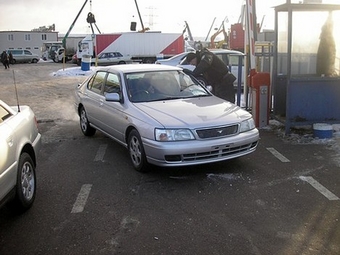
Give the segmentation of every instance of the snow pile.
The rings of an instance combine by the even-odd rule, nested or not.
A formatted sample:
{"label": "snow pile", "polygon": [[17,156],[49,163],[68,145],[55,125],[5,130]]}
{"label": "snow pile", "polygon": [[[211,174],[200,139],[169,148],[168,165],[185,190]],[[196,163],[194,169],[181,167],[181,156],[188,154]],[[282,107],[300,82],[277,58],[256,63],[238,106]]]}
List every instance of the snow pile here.
{"label": "snow pile", "polygon": [[52,73],[52,76],[90,76],[95,71],[96,67],[91,67],[90,70],[86,71],[81,70],[81,67],[77,66],[78,67],[73,67],[69,68],[61,69],[57,71]]}

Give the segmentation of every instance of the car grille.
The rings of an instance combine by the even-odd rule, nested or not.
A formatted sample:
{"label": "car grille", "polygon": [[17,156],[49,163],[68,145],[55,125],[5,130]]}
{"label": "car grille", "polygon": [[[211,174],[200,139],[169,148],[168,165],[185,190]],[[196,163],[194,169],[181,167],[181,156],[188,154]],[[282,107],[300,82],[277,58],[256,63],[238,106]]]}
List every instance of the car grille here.
{"label": "car grille", "polygon": [[196,153],[179,155],[166,155],[165,157],[166,161],[171,162],[191,162],[198,161],[213,160],[218,158],[222,158],[227,159],[232,158],[238,155],[244,155],[251,152],[251,151],[256,150],[255,149],[257,145],[257,141],[252,143],[233,147],[223,146],[223,148],[218,148],[208,151],[200,153]]}
{"label": "car grille", "polygon": [[237,134],[238,132],[238,125],[233,125],[231,126],[221,127],[209,129],[206,129],[196,130],[197,135],[202,139],[207,139],[211,138],[222,137]]}

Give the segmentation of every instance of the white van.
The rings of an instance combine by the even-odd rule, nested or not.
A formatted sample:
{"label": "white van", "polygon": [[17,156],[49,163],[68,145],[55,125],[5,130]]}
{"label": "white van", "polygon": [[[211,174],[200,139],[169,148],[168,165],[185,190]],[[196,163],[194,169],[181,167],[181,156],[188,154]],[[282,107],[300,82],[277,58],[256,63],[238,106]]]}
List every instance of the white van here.
{"label": "white van", "polygon": [[29,50],[17,49],[7,49],[6,51],[9,56],[10,51],[11,52],[13,56],[13,60],[12,60],[11,64],[20,63],[37,63],[40,59],[40,57]]}

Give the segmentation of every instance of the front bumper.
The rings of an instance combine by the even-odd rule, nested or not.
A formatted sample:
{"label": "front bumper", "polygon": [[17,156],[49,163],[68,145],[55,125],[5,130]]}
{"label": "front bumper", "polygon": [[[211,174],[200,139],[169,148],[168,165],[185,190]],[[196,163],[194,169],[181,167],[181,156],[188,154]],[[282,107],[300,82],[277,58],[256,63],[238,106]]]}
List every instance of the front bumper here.
{"label": "front bumper", "polygon": [[246,155],[255,151],[259,140],[259,133],[257,129],[253,129],[253,130],[233,136],[217,139],[213,139],[173,142],[158,142],[151,140],[143,139],[143,143],[148,162],[155,165],[162,166],[185,166],[209,163],[217,162],[239,157]]}

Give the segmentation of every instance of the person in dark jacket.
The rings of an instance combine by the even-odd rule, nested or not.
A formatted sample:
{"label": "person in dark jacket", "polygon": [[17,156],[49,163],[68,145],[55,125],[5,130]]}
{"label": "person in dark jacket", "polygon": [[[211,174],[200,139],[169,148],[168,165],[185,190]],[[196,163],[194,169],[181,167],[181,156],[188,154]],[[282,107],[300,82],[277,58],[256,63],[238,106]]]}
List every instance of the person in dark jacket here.
{"label": "person in dark jacket", "polygon": [[9,68],[9,61],[8,56],[6,52],[7,51],[3,51],[1,55],[1,61],[5,67],[5,69]]}
{"label": "person in dark jacket", "polygon": [[14,60],[12,52],[10,51],[8,55],[9,59],[9,64],[14,64]]}
{"label": "person in dark jacket", "polygon": [[202,75],[207,80],[209,85],[213,86],[213,94],[217,96],[230,102],[235,103],[235,94],[233,82],[237,79],[234,75],[229,72],[229,69],[225,63],[213,53],[206,49],[201,50],[203,51],[189,52],[185,60],[190,64],[196,66],[192,74],[196,77]]}

